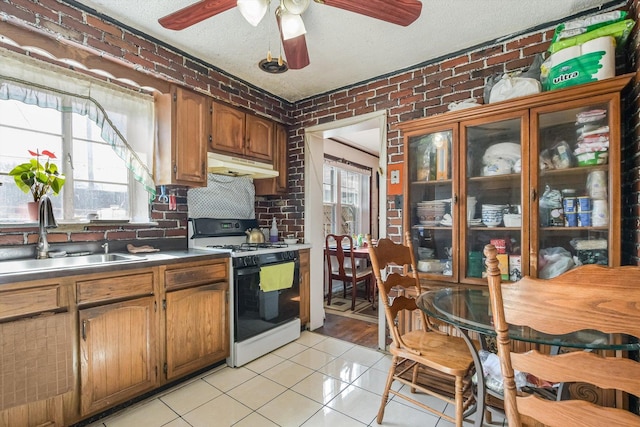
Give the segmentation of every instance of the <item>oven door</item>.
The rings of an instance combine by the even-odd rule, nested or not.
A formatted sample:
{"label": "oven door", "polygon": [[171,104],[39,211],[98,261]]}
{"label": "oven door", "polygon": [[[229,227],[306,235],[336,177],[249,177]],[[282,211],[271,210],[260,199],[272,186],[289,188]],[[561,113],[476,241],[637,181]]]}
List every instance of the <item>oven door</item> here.
{"label": "oven door", "polygon": [[293,285],[289,288],[275,291],[265,292],[260,289],[260,266],[234,268],[234,342],[239,342],[263,333],[299,317],[300,309],[299,303],[300,297],[299,263],[297,259],[295,261]]}

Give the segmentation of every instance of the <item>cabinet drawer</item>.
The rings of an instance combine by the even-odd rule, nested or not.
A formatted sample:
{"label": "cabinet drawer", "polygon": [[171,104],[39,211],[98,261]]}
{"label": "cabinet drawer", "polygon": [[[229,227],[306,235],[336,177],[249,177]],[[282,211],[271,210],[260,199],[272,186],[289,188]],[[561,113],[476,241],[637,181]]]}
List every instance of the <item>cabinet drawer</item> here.
{"label": "cabinet drawer", "polygon": [[153,272],[146,272],[135,274],[107,277],[91,280],[77,281],[77,298],[78,304],[92,303],[110,300],[120,299],[153,294]]}
{"label": "cabinet drawer", "polygon": [[228,279],[228,267],[226,262],[179,268],[165,271],[165,286],[167,290],[189,287],[204,284],[222,281]]}
{"label": "cabinet drawer", "polygon": [[17,317],[40,313],[47,311],[54,311],[59,310],[65,307],[60,294],[61,286],[57,284],[54,285],[24,290],[11,291],[0,293],[0,320],[7,318]]}

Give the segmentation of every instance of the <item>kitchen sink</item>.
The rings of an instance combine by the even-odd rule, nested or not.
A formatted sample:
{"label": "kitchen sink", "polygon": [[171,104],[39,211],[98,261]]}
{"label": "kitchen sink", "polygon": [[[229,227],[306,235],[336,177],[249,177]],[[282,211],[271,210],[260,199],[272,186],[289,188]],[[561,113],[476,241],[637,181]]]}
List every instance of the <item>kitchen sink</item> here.
{"label": "kitchen sink", "polygon": [[107,254],[93,254],[81,256],[69,256],[57,258],[35,259],[23,259],[0,262],[0,274],[15,273],[34,271],[58,269],[69,269],[78,268],[108,264],[136,262],[147,258],[135,255],[112,253]]}

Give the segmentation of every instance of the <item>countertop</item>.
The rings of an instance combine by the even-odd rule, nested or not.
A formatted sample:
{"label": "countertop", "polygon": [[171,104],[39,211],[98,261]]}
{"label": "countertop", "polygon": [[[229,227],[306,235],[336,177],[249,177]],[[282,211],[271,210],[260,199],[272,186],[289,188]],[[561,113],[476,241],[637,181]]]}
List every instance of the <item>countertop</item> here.
{"label": "countertop", "polygon": [[[191,249],[183,250],[170,250],[150,253],[130,254],[126,253],[127,255],[139,257],[139,261],[130,261],[118,263],[112,263],[96,264],[70,268],[62,268],[55,270],[31,270],[18,272],[6,271],[3,270],[2,262],[0,262],[0,284],[6,284],[39,279],[60,277],[111,271],[118,270],[125,270],[158,266],[189,261],[197,261],[210,259],[229,258],[229,254],[205,250]],[[38,260],[33,260],[35,264]]]}

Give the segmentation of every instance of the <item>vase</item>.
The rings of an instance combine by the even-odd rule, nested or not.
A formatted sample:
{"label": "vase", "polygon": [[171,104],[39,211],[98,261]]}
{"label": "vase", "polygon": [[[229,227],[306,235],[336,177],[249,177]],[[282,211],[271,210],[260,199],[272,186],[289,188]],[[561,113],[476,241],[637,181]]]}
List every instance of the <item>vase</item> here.
{"label": "vase", "polygon": [[38,213],[39,203],[37,202],[28,202],[27,205],[29,219],[33,221],[37,221],[38,219]]}

